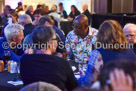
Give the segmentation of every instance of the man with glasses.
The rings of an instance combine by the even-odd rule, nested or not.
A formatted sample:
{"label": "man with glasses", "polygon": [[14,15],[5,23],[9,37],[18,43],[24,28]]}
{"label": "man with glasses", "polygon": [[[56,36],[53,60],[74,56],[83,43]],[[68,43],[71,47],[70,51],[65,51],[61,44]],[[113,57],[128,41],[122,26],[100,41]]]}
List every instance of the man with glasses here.
{"label": "man with glasses", "polygon": [[72,31],[68,33],[66,40],[65,45],[67,52],[67,58],[70,59],[75,60],[77,62],[82,61],[80,62],[86,61],[84,62],[88,61],[90,52],[92,51],[92,43],[93,45],[96,41],[96,37],[98,30],[97,30],[94,28],[89,27],[88,24],[88,18],[84,15],[80,15],[74,20],[73,25],[73,29]]}
{"label": "man with glasses", "polygon": [[30,55],[26,54],[22,56],[20,66],[20,71],[21,77],[25,85],[35,82],[40,81],[44,81],[52,84],[57,86],[58,87],[63,91],[65,90],[70,91],[71,91],[78,86],[76,78],[74,76],[73,72],[66,59],[59,57],[58,57],[52,54],[56,51],[57,46],[57,42],[56,39],[57,39],[55,31],[51,28],[46,26],[37,26],[39,27],[35,28],[32,34],[32,37],[34,45],[38,45],[34,48],[36,48],[36,53]]}
{"label": "man with glasses", "polygon": [[129,44],[133,44],[133,49],[136,54],[136,25],[131,23],[129,23],[125,25],[123,29],[124,33]]}

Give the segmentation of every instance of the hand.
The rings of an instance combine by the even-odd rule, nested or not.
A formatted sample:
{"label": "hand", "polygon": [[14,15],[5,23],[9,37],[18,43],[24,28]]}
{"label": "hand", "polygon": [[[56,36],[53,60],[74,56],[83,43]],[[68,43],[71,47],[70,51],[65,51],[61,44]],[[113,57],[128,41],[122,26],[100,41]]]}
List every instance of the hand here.
{"label": "hand", "polygon": [[37,25],[38,23],[35,19],[32,23],[32,25]]}
{"label": "hand", "polygon": [[68,20],[72,21],[74,19],[69,16],[68,19]]}
{"label": "hand", "polygon": [[85,74],[83,70],[79,67],[80,77],[83,77]]}
{"label": "hand", "polygon": [[58,58],[59,57],[63,57],[64,56],[60,53],[57,53]]}
{"label": "hand", "polygon": [[34,50],[29,48],[30,49],[26,49],[25,52],[25,54],[33,54],[34,52]]}
{"label": "hand", "polygon": [[110,73],[110,78],[111,84],[113,91],[133,91],[133,86],[132,77],[131,79],[130,75],[126,75],[124,71],[123,70],[115,69],[114,71]]}

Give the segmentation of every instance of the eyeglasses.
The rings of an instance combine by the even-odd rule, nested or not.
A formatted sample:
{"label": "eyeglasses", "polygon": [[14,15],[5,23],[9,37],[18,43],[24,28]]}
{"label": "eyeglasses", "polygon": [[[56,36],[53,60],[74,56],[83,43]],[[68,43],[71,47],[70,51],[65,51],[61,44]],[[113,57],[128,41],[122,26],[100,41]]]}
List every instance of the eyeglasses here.
{"label": "eyeglasses", "polygon": [[79,26],[72,26],[73,29],[81,29],[83,27]]}
{"label": "eyeglasses", "polygon": [[132,38],[136,36],[136,35],[130,34],[125,36],[127,37],[131,37]]}
{"label": "eyeglasses", "polygon": [[50,39],[53,40],[58,40],[57,36],[56,38]]}

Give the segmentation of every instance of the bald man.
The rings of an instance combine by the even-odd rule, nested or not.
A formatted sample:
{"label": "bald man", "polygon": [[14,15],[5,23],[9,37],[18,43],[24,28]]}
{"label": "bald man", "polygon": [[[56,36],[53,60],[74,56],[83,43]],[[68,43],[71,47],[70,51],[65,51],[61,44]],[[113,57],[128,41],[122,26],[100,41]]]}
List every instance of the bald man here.
{"label": "bald man", "polygon": [[90,26],[91,22],[91,14],[88,9],[88,5],[86,4],[84,4],[82,8],[84,12],[82,13],[87,16],[88,20],[88,23]]}
{"label": "bald man", "polygon": [[75,60],[77,62],[84,62],[88,61],[90,52],[92,51],[92,43],[93,45],[96,41],[96,37],[98,30],[94,29],[95,28],[88,27],[88,18],[84,15],[83,14],[78,16],[77,17],[74,21],[73,24],[73,29],[72,31],[68,33],[66,40],[65,44],[66,42],[67,58],[70,59]]}
{"label": "bald man", "polygon": [[125,25],[123,29],[124,33],[129,44],[134,44],[134,45],[133,49],[136,54],[136,24],[130,23],[129,23]]}

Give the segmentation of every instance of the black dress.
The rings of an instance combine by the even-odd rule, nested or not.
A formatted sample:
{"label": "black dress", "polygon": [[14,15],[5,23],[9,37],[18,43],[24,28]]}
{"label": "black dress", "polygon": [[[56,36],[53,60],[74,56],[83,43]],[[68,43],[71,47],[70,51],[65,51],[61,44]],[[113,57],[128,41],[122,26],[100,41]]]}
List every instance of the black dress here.
{"label": "black dress", "polygon": [[82,13],[87,16],[88,20],[88,23],[90,26],[91,22],[91,15],[89,11],[88,12],[88,9]]}
{"label": "black dress", "polygon": [[76,11],[74,15],[71,11],[69,15],[72,19],[73,17],[73,21],[74,20],[76,16],[80,15],[80,12],[78,11]]}

